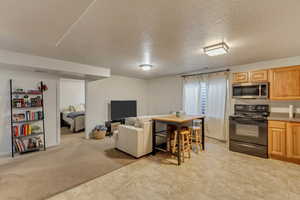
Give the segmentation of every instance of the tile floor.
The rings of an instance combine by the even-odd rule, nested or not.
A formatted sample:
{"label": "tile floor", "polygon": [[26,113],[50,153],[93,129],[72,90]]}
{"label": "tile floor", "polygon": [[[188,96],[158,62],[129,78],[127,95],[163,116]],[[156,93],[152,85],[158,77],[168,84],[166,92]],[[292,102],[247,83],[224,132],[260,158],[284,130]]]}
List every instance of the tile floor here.
{"label": "tile floor", "polygon": [[149,156],[129,165],[58,195],[51,198],[51,200],[86,200],[91,199],[120,200],[142,200],[146,199],[157,200],[201,200],[288,200],[300,200],[300,165],[273,160],[258,158],[228,151],[225,144],[209,140],[207,146],[207,150],[198,154],[192,154],[192,159],[188,160],[181,166],[175,166],[175,159],[171,159],[165,154],[160,154],[156,156]]}

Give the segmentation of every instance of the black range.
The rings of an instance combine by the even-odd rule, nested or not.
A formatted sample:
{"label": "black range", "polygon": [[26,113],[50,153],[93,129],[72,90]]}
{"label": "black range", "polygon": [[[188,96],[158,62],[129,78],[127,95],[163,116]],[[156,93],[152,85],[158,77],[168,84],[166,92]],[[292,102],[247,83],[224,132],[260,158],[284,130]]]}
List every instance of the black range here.
{"label": "black range", "polygon": [[229,121],[230,121],[229,132],[229,140],[230,138],[229,148],[230,150],[247,154],[261,157],[268,158],[268,122],[267,118],[269,114],[269,105],[250,105],[236,104],[234,107],[234,115],[230,116]]}

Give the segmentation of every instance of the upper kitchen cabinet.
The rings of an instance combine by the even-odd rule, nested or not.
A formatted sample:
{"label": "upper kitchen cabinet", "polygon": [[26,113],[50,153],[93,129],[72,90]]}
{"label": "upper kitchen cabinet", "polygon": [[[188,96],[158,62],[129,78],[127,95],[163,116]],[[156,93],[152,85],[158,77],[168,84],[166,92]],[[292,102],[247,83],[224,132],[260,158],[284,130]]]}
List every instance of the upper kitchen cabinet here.
{"label": "upper kitchen cabinet", "polygon": [[245,83],[249,81],[249,77],[248,72],[236,72],[238,73],[233,73],[233,83]]}
{"label": "upper kitchen cabinet", "polygon": [[241,83],[264,82],[268,82],[268,70],[257,70],[259,71],[242,72],[233,73],[233,83]]}
{"label": "upper kitchen cabinet", "polygon": [[275,100],[300,100],[300,66],[292,66],[294,67],[289,67],[277,68],[269,70],[270,84],[270,99]]}
{"label": "upper kitchen cabinet", "polygon": [[268,70],[261,70],[257,71],[253,71],[249,72],[250,82],[268,82]]}

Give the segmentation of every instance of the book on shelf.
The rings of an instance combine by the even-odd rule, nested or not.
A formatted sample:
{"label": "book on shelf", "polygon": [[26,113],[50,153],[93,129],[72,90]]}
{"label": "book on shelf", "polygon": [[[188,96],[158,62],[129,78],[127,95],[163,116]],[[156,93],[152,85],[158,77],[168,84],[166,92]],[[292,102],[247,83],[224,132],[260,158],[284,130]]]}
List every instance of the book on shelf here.
{"label": "book on shelf", "polygon": [[41,128],[40,127],[36,125],[27,124],[23,124],[21,125],[16,125],[12,127],[13,129],[13,133],[15,137],[25,136],[29,136],[33,134],[42,133],[40,132]]}
{"label": "book on shelf", "polygon": [[36,138],[21,139],[17,138],[14,140],[15,146],[15,150],[20,153],[21,153],[32,150],[38,150],[38,149],[43,147],[43,143],[41,138],[39,137],[34,137]]}
{"label": "book on shelf", "polygon": [[42,120],[43,118],[43,112],[41,111],[36,111],[34,112],[30,111],[26,111],[22,113],[19,113],[13,114],[13,122],[22,122],[38,120]]}

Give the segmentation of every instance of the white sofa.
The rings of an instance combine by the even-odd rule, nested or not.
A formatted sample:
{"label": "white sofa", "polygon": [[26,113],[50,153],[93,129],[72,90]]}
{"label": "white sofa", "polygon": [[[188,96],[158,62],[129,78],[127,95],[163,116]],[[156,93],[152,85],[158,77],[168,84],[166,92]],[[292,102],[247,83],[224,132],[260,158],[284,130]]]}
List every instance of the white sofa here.
{"label": "white sofa", "polygon": [[[152,117],[156,117],[154,116],[140,116],[142,117],[131,118],[127,118],[125,124],[126,125],[119,125],[118,129],[118,133],[116,136],[116,148],[133,156],[137,158],[143,156],[152,152]],[[158,129],[164,129],[163,125]],[[164,141],[162,140],[157,142],[159,143]],[[166,115],[158,115],[161,116],[168,116]]]}

